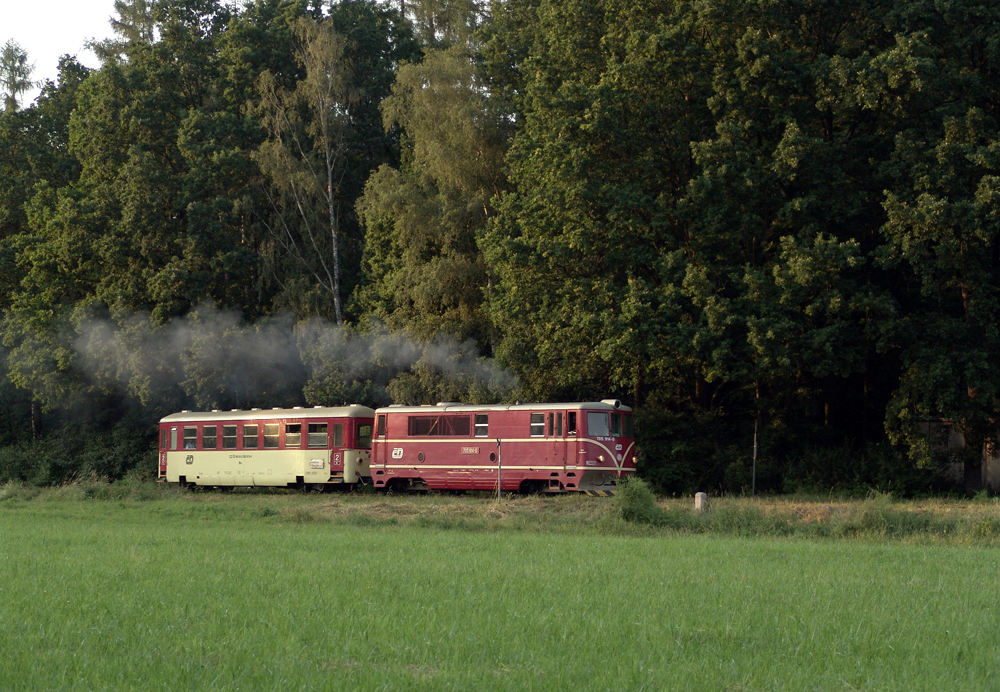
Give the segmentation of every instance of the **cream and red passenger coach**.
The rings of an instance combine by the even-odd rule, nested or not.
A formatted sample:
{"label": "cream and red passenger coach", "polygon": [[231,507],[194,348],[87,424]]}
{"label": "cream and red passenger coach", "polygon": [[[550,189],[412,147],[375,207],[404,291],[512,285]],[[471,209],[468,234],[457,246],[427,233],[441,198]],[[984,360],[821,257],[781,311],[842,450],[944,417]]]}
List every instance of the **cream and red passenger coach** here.
{"label": "cream and red passenger coach", "polygon": [[636,460],[631,409],[615,399],[587,403],[531,404],[477,406],[463,404],[441,403],[435,406],[392,406],[376,410],[376,428],[372,451],[371,472],[375,488],[415,488],[473,490],[511,490],[557,492],[583,491],[598,492],[613,490],[619,477],[634,473]]}
{"label": "cream and red passenger coach", "polygon": [[265,486],[322,488],[329,485],[368,482],[374,409],[352,404],[346,407],[334,407],[196,412],[185,411],[164,417],[160,422],[159,478],[189,486]]}

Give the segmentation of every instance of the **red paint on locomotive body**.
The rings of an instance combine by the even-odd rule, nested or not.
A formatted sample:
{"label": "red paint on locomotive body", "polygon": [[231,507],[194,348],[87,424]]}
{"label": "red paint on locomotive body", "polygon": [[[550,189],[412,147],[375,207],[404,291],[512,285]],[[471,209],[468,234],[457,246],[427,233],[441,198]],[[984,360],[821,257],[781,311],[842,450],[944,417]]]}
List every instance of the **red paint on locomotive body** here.
{"label": "red paint on locomotive body", "polygon": [[634,473],[636,457],[632,427],[632,410],[614,399],[600,402],[500,405],[481,406],[447,403],[430,406],[391,406],[377,410],[370,471],[376,488],[399,487],[466,490],[497,490],[498,482],[503,491],[529,489],[557,492],[611,490],[620,476]]}

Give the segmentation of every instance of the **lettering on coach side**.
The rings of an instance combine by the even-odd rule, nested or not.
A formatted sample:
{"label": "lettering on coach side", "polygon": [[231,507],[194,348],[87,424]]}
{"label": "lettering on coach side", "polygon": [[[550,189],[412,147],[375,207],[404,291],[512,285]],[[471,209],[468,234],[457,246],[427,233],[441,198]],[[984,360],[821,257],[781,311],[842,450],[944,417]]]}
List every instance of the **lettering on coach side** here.
{"label": "lettering on coach side", "polygon": [[229,457],[231,459],[250,459],[252,458],[252,454],[230,454]]}
{"label": "lettering on coach side", "polygon": [[478,455],[480,452],[480,447],[461,447],[461,455]]}

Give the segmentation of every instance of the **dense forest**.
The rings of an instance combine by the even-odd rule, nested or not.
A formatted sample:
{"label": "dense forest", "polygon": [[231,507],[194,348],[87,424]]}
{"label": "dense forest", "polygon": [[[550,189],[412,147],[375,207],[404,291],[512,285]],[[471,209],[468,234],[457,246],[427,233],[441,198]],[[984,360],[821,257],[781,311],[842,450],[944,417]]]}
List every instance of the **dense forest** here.
{"label": "dense forest", "polygon": [[641,473],[664,492],[742,492],[751,486],[755,454],[757,491],[877,488],[910,494],[947,489],[932,429],[964,434],[971,489],[983,452],[996,441],[1000,394],[1000,7],[974,0],[494,0],[250,0],[117,0],[113,39],[93,45],[103,67],[92,71],[68,55],[33,103],[22,103],[31,86],[30,58],[11,40],[0,55],[0,479],[53,484],[87,472],[111,478],[154,465],[155,420],[178,409],[404,403],[591,400],[615,396],[636,409]]}

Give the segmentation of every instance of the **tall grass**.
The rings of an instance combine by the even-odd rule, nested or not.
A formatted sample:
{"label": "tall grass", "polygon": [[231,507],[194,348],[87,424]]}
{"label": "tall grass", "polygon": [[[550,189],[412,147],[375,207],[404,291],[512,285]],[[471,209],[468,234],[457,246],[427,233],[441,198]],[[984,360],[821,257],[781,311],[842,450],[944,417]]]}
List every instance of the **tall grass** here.
{"label": "tall grass", "polygon": [[[0,503],[0,689],[433,690],[986,690],[998,688],[995,549],[776,540],[676,534],[644,537],[426,528],[389,522],[400,517],[374,511],[365,515],[383,524],[356,526],[323,509],[330,498],[247,495],[241,498],[203,496],[177,501],[17,501]],[[446,509],[453,504],[424,497],[412,506]],[[336,498],[338,508],[354,499]]]}

